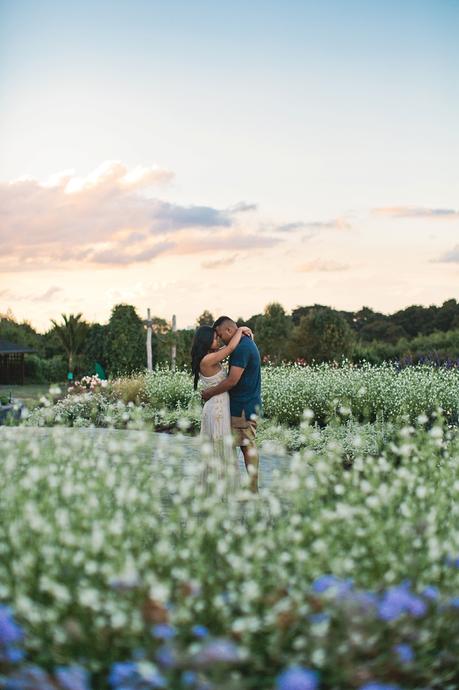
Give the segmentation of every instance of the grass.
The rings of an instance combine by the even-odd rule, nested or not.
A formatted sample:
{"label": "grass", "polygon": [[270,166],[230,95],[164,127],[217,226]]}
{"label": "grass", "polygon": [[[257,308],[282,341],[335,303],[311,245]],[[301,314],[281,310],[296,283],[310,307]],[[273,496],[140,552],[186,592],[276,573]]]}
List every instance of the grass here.
{"label": "grass", "polygon": [[[0,385],[0,396],[7,396],[11,393],[12,398],[18,399],[24,402],[28,408],[34,407],[41,397],[49,392],[49,384],[44,384],[7,385]],[[66,384],[61,384],[63,391]]]}

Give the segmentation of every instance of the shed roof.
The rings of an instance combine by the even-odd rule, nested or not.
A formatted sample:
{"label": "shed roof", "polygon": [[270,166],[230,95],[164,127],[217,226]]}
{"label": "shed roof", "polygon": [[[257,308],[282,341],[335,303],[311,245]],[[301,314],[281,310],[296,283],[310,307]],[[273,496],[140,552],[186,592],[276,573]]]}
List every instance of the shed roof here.
{"label": "shed roof", "polygon": [[0,354],[28,353],[32,352],[36,352],[36,349],[32,348],[8,341],[4,340],[0,340]]}

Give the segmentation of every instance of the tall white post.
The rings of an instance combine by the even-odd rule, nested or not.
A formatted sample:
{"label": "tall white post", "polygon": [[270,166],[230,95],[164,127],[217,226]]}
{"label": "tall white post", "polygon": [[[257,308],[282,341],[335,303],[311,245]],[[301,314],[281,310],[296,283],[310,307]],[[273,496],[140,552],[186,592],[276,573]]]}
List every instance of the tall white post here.
{"label": "tall white post", "polygon": [[176,315],[173,315],[172,320],[172,338],[173,336],[171,351],[171,367],[172,371],[176,371],[176,354],[177,350],[176,345],[176,334],[177,328],[176,319]]}
{"label": "tall white post", "polygon": [[147,369],[152,372],[152,322],[151,318],[150,309],[149,307],[147,310],[147,319],[143,322],[147,327],[146,349],[147,351]]}

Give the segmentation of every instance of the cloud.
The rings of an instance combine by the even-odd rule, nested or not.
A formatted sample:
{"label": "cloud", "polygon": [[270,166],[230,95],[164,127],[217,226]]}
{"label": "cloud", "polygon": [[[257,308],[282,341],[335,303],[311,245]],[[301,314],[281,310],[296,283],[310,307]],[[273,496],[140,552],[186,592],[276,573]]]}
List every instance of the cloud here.
{"label": "cloud", "polygon": [[337,272],[344,271],[348,270],[351,266],[330,260],[315,259],[298,266],[296,270],[299,272]]}
{"label": "cloud", "polygon": [[238,257],[238,253],[233,255],[219,259],[202,262],[201,266],[206,269],[214,269],[228,266],[234,264]]}
{"label": "cloud", "polygon": [[452,249],[444,253],[436,262],[449,263],[459,263],[459,244]]}
{"label": "cloud", "polygon": [[16,301],[39,302],[48,302],[52,301],[55,295],[59,293],[63,292],[63,289],[57,286],[52,286],[43,293],[38,295],[34,294],[23,295],[17,294],[8,289],[4,289],[0,291],[0,298],[7,299]]}
{"label": "cloud", "polygon": [[228,212],[235,214],[235,213],[239,213],[253,211],[257,210],[258,207],[257,204],[244,202],[240,202],[228,208]]}
{"label": "cloud", "polygon": [[409,207],[400,206],[396,207],[390,207],[376,208],[372,209],[371,213],[377,216],[399,218],[445,218],[449,219],[454,218],[459,218],[459,211],[452,209],[437,209],[421,207]]}
{"label": "cloud", "polygon": [[176,248],[170,252],[176,254],[192,254],[204,252],[210,252],[226,250],[241,250],[264,249],[273,247],[283,241],[278,238],[261,236],[254,234],[238,234],[232,233],[231,235],[221,236],[209,236],[177,242]]}
{"label": "cloud", "polygon": [[351,229],[351,226],[345,217],[339,217],[325,221],[300,221],[277,225],[276,230],[282,233],[290,233],[305,230],[316,232],[329,229],[346,230]]}
{"label": "cloud", "polygon": [[172,172],[153,166],[130,169],[118,161],[108,161],[85,177],[76,177],[73,171],[62,171],[41,182],[30,177],[25,177],[9,182],[0,182],[0,245],[2,249],[1,267],[6,270],[36,270],[44,266],[50,268],[58,264],[84,261],[101,264],[124,264],[151,259],[174,247],[181,233],[218,231],[233,228],[238,213],[256,209],[255,205],[242,202],[227,209],[218,209],[208,205],[181,205],[162,200],[153,195],[154,189],[168,182],[173,178]]}
{"label": "cloud", "polygon": [[171,242],[161,242],[148,247],[140,251],[132,253],[120,248],[108,249],[94,252],[87,257],[89,261],[100,264],[123,265],[148,261],[166,252],[171,248],[175,247],[175,243]]}

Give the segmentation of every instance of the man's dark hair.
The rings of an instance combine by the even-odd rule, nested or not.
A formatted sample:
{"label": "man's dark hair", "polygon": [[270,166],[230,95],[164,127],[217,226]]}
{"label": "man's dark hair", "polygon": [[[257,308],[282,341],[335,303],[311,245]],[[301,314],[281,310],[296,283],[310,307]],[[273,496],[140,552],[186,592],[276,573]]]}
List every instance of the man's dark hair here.
{"label": "man's dark hair", "polygon": [[227,321],[236,324],[236,322],[231,318],[227,316],[220,316],[214,323],[212,327],[213,327],[214,330],[218,327],[222,325]]}

